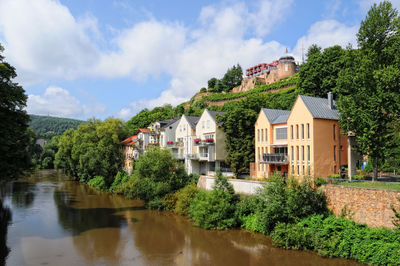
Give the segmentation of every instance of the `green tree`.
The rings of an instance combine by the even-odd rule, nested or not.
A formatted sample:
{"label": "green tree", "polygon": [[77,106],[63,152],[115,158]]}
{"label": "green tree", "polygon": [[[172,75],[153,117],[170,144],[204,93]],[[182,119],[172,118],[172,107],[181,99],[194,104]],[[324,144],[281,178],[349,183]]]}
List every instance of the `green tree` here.
{"label": "green tree", "polygon": [[348,49],[344,58],[344,67],[339,73],[336,90],[339,94],[338,107],[340,111],[340,122],[343,130],[355,132],[357,144],[357,150],[363,155],[368,155],[374,165],[374,179],[376,179],[378,168],[383,162],[394,137],[393,131],[400,118],[400,38],[399,29],[400,23],[397,10],[393,8],[390,2],[384,1],[371,7],[366,18],[362,22],[357,37],[359,49]]}
{"label": "green tree", "polygon": [[100,176],[104,177],[107,184],[110,184],[122,165],[123,160],[123,156],[120,145],[120,141],[127,137],[126,129],[123,122],[118,119],[107,119],[103,122],[93,119],[79,126],[77,130],[69,129],[60,138],[58,144],[59,149],[55,157],[55,164],[56,168],[63,169],[68,175],[76,177],[85,182],[96,176]]}
{"label": "green tree", "polygon": [[171,105],[165,105],[161,107],[156,107],[151,110],[149,110],[146,108],[142,110],[125,123],[131,135],[136,133],[139,128],[146,128],[149,124],[159,120],[164,120],[168,119],[172,117],[174,113],[174,110]]}
{"label": "green tree", "polygon": [[215,78],[210,78],[212,79],[208,80],[208,87],[209,89],[213,89],[215,86],[218,80],[218,79],[214,77]]}
{"label": "green tree", "polygon": [[0,119],[1,123],[0,128],[0,179],[17,177],[23,170],[29,168],[31,163],[27,149],[29,144],[28,127],[29,117],[24,109],[26,105],[27,97],[23,88],[13,81],[17,76],[15,68],[5,61],[2,53],[4,50],[0,43]]}
{"label": "green tree", "polygon": [[327,93],[331,92],[335,89],[339,71],[343,68],[343,58],[345,51],[338,45],[324,49],[323,52],[320,47],[313,45],[309,48],[307,55],[307,62],[302,65],[299,75],[299,79],[298,86],[302,94],[311,94],[318,97],[326,97]]}
{"label": "green tree", "polygon": [[228,69],[221,81],[222,81],[223,87],[222,85],[221,91],[225,91],[227,92],[234,88],[235,87],[240,85],[242,81],[243,77],[243,72],[241,67],[238,63],[235,67],[234,65],[233,67]]}

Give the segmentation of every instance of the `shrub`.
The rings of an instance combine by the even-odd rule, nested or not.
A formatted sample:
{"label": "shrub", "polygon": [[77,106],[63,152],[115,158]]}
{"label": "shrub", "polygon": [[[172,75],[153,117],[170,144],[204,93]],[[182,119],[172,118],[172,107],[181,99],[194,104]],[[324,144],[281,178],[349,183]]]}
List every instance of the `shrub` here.
{"label": "shrub", "polygon": [[332,215],[326,217],[323,215],[313,215],[293,224],[285,224],[279,223],[271,234],[273,241],[278,245],[285,248],[314,250],[323,255],[333,257],[341,257],[349,259],[354,259],[364,263],[383,265],[398,265],[400,262],[400,234],[393,230],[381,228],[370,228],[365,225],[361,225],[342,217],[336,217]]}
{"label": "shrub", "polygon": [[119,171],[115,177],[114,180],[109,189],[109,191],[113,192],[117,192],[118,188],[119,187],[123,184],[127,182],[129,179],[129,175],[124,171]]}
{"label": "shrub", "polygon": [[235,206],[239,198],[234,193],[232,185],[228,183],[226,178],[219,174],[216,180],[216,183],[212,191],[199,191],[194,198],[189,207],[189,215],[193,220],[196,225],[208,229],[228,229],[236,226],[237,222],[235,214]]}
{"label": "shrub", "polygon": [[327,180],[323,179],[325,178],[318,177],[315,181],[315,183],[314,183],[316,187],[320,187],[320,186],[328,183]]}
{"label": "shrub", "polygon": [[88,183],[88,185],[97,189],[105,191],[106,189],[107,191],[107,186],[104,177],[100,176],[95,176],[95,177],[91,179]]}
{"label": "shrub", "polygon": [[287,184],[283,177],[275,173],[270,179],[268,183],[265,184],[263,189],[256,194],[259,199],[258,207],[254,213],[257,218],[257,222],[256,231],[266,234],[270,234],[278,222],[288,223],[292,223],[299,219],[312,214],[324,213],[328,212],[325,195],[312,187],[310,180],[306,179],[303,182],[299,183],[292,179]]}

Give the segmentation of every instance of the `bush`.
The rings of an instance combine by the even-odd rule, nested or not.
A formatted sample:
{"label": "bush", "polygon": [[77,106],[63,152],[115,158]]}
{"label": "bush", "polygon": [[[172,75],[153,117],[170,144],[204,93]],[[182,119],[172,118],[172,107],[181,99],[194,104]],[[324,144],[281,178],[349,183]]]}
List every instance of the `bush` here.
{"label": "bush", "polygon": [[129,174],[124,171],[119,171],[115,177],[114,180],[109,189],[109,191],[113,192],[117,192],[118,188],[123,184],[127,182],[129,179]]}
{"label": "bush", "polygon": [[[278,223],[292,223],[303,217],[313,214],[324,213],[328,213],[325,196],[322,192],[315,190],[312,186],[310,181],[306,179],[303,182],[299,183],[294,180],[290,180],[287,184],[282,176],[274,174],[264,186],[264,188],[257,193],[258,200],[256,202],[256,207],[252,207],[253,210],[246,211],[252,216],[248,218],[244,214],[238,219],[243,221],[243,226],[248,229],[267,234],[271,233],[272,231]],[[253,223],[256,216],[257,221],[256,224]]]}
{"label": "bush", "polygon": [[393,230],[381,228],[370,228],[365,225],[361,225],[341,217],[318,215],[313,215],[302,220],[295,224],[278,224],[272,233],[271,236],[275,244],[285,248],[314,250],[325,256],[334,257],[341,257],[349,259],[354,259],[364,263],[383,265],[398,265],[400,262],[400,234]]}
{"label": "bush", "polygon": [[237,220],[235,214],[235,206],[239,198],[234,193],[232,185],[228,183],[226,178],[219,174],[216,180],[216,183],[212,191],[199,191],[194,198],[189,207],[189,215],[197,226],[207,229],[228,229],[237,226]]}
{"label": "bush", "polygon": [[88,183],[88,185],[97,189],[105,191],[106,189],[107,191],[107,186],[104,177],[100,176],[95,176],[95,177],[91,179]]}

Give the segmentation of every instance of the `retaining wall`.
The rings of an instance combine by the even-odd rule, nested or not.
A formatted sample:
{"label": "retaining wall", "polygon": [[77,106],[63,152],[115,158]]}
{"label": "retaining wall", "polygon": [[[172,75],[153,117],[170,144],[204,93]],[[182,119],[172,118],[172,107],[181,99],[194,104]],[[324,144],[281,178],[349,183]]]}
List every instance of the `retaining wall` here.
{"label": "retaining wall", "polygon": [[396,191],[365,188],[350,187],[335,185],[325,185],[320,188],[326,193],[328,206],[336,215],[340,215],[345,207],[350,212],[351,219],[359,223],[364,223],[371,227],[384,227],[393,228],[392,219],[394,215],[390,205],[394,205],[397,210],[400,210],[400,202],[396,199],[400,196],[400,192]]}
{"label": "retaining wall", "polygon": [[[258,188],[262,188],[262,183],[258,181],[249,180],[235,179],[228,179],[228,181],[233,187],[236,193],[243,194],[255,194]],[[215,183],[215,177],[201,176],[200,177],[197,185],[199,189],[212,190],[213,187]]]}

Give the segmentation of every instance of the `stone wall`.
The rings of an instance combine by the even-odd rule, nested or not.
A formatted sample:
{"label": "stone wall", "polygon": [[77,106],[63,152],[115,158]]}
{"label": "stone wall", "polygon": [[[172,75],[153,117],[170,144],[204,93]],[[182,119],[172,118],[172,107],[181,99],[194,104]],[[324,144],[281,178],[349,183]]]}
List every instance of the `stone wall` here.
{"label": "stone wall", "polygon": [[[228,181],[233,187],[236,193],[241,194],[255,194],[258,188],[262,188],[262,182],[249,180],[235,179],[228,179]],[[200,176],[197,186],[201,189],[208,190],[212,190],[215,183],[215,179],[214,177],[204,176]]]}
{"label": "stone wall", "polygon": [[359,223],[364,223],[371,227],[386,227],[393,228],[392,219],[394,214],[390,206],[392,203],[398,211],[400,208],[400,203],[397,199],[400,195],[399,191],[383,190],[351,187],[335,185],[325,185],[320,188],[326,193],[328,206],[336,215],[340,215],[345,207],[349,212],[352,219]]}

